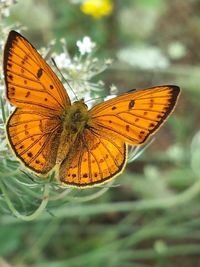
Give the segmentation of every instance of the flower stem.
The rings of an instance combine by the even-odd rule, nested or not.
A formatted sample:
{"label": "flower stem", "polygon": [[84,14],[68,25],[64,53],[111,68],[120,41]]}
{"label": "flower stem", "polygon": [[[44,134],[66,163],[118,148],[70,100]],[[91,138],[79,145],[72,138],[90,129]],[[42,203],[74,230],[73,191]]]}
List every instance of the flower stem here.
{"label": "flower stem", "polygon": [[42,200],[39,206],[32,214],[28,215],[24,215],[18,212],[16,208],[14,206],[7,193],[7,191],[2,181],[0,179],[0,187],[5,198],[5,200],[10,210],[13,214],[13,215],[22,220],[27,221],[31,221],[37,218],[43,212],[46,207],[48,203],[49,197],[49,192],[50,186],[47,182],[44,186],[43,195]]}

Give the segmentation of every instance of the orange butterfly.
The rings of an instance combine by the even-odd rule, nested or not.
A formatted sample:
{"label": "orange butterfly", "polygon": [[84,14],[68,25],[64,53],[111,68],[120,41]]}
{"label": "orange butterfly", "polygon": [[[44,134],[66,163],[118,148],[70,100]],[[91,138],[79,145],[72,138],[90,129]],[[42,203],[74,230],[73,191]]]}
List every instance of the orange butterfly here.
{"label": "orange butterfly", "polygon": [[86,104],[82,101],[71,102],[64,87],[52,70],[36,50],[25,38],[15,31],[11,31],[6,42],[4,54],[4,69],[6,88],[6,94],[9,101],[16,108],[7,121],[6,129],[9,142],[17,158],[23,162],[26,166],[37,174],[46,175],[56,167],[59,179],[62,183],[79,187],[85,187],[103,183],[120,174],[124,168],[127,157],[127,144],[134,145],[141,145],[160,128],[175,107],[180,90],[177,86],[166,85],[130,92],[97,105],[89,110]]}

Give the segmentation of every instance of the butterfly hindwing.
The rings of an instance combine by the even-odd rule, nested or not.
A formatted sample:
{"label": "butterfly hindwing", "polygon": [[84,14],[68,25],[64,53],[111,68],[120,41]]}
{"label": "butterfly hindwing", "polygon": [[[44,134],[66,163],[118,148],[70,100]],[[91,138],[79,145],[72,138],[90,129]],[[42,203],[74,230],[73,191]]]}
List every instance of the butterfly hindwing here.
{"label": "butterfly hindwing", "polygon": [[102,183],[120,174],[124,167],[126,162],[126,146],[124,142],[119,139],[109,136],[108,136],[106,132],[100,132],[97,130],[92,130],[86,129],[83,134],[79,141],[75,147],[75,151],[72,150],[72,155],[71,159],[67,158],[61,165],[59,175],[59,179],[65,184],[74,185],[80,187],[84,187],[91,186],[97,184]]}
{"label": "butterfly hindwing", "polygon": [[60,125],[58,118],[54,117],[50,117],[35,111],[26,110],[17,108],[12,114],[9,118],[7,125],[7,134],[9,142],[15,153],[18,158],[29,168],[35,172],[42,174],[46,174],[52,169],[55,164],[61,130]]}
{"label": "butterfly hindwing", "polygon": [[90,126],[96,129],[102,129],[107,130],[107,135],[114,135],[125,142],[132,145],[136,145],[144,143],[148,137],[155,133],[164,122],[174,109],[180,90],[177,86],[160,86],[147,89],[139,90],[119,96],[115,98],[94,106],[89,112],[91,116],[91,124]]}

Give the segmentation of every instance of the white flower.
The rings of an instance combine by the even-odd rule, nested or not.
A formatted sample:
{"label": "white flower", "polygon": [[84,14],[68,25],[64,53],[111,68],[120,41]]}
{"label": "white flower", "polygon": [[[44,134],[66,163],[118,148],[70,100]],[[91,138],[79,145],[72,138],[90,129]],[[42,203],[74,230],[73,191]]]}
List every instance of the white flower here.
{"label": "white flower", "polygon": [[71,64],[71,60],[70,58],[66,56],[66,53],[62,53],[60,54],[55,56],[54,59],[56,63],[56,65],[57,65],[59,69],[68,68]]}
{"label": "white flower", "polygon": [[186,55],[187,51],[185,46],[183,46],[185,45],[179,42],[174,42],[172,43],[168,46],[168,52],[169,56],[173,59],[179,59],[184,56]]}
{"label": "white flower", "polygon": [[113,61],[113,60],[109,58],[105,60],[105,64],[107,65],[111,65]]}
{"label": "white flower", "polygon": [[110,94],[113,95],[117,95],[118,91],[118,89],[113,83],[110,87]]}
{"label": "white flower", "polygon": [[91,41],[90,37],[86,36],[85,36],[82,41],[78,40],[80,41],[76,41],[78,42],[76,43],[79,49],[79,52],[82,54],[80,55],[85,55],[87,53],[91,53],[93,48],[95,47],[95,43]]}

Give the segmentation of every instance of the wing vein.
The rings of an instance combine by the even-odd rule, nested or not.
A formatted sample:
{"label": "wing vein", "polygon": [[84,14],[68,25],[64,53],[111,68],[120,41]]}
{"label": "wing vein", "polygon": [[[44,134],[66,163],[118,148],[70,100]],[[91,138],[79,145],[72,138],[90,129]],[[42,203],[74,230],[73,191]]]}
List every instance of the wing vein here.
{"label": "wing vein", "polygon": [[90,155],[88,146],[84,135],[82,137],[82,142],[83,142],[85,147],[87,151],[88,157],[88,162],[89,176],[90,183],[92,183],[91,168],[91,156]]}
{"label": "wing vein", "polygon": [[[31,136],[23,138],[23,139],[18,141],[18,142],[13,145],[17,146],[21,144],[21,143],[29,139],[30,139],[30,137],[42,136],[40,135],[42,134],[32,134]],[[15,134],[15,136],[16,136],[22,132],[18,132],[20,133]],[[23,132],[24,132],[24,131],[23,130]],[[37,140],[36,139],[36,141],[37,141]],[[23,150],[23,152],[24,152],[24,151]]]}
{"label": "wing vein", "polygon": [[21,100],[14,98],[12,99],[19,103],[23,103],[24,105],[24,103],[39,107],[40,107],[54,111],[58,111],[58,110],[43,104],[35,103],[31,101],[27,101]]}
{"label": "wing vein", "polygon": [[27,86],[20,85],[12,82],[9,82],[9,84],[13,86],[18,86],[16,87],[21,88],[33,91],[40,92],[44,92],[44,90],[42,89],[38,89]]}
{"label": "wing vein", "polygon": [[[103,106],[94,106],[91,110],[91,112],[95,111],[95,113],[100,113],[101,111],[105,111],[106,109],[123,102],[123,103],[125,102],[129,103],[130,101],[130,99],[137,100],[141,99],[144,96],[152,95],[151,96],[152,99],[154,94],[165,91],[169,91],[170,87],[163,88],[155,87],[156,88],[151,88],[143,90],[137,90],[132,93],[123,94],[116,97],[113,103],[113,99],[107,101],[107,104],[105,101]],[[129,96],[129,99],[127,99],[127,96]],[[162,98],[166,98],[166,96],[165,96]],[[163,97],[162,96],[160,97],[161,98]]]}
{"label": "wing vein", "polygon": [[[127,115],[131,116],[129,115],[134,116],[138,118],[147,120],[151,122],[157,122],[157,120],[154,120],[143,116],[128,112],[124,111],[116,114],[106,114],[106,116],[110,116],[115,117],[116,115],[125,114],[129,114]],[[105,117],[103,115],[99,115],[99,116],[92,117],[93,119]]]}
{"label": "wing vein", "polygon": [[103,174],[99,163],[95,155],[92,151],[90,151],[96,162],[98,167],[100,176],[101,176],[101,179],[103,179]]}
{"label": "wing vein", "polygon": [[[48,134],[48,138],[47,136],[46,140],[39,150],[33,158],[31,158],[31,160],[27,163],[30,164],[41,154],[41,153],[47,145],[49,142],[53,134],[54,134],[58,127],[56,127],[52,132],[51,131],[49,136]],[[38,141],[42,139],[46,134],[44,134]],[[32,146],[33,147],[37,142]]]}
{"label": "wing vein", "polygon": [[[31,111],[33,110],[28,111],[28,110],[22,112],[22,110],[20,113],[19,109],[15,109],[19,112],[16,114],[15,112],[15,116],[19,116],[27,114],[36,115],[40,116],[41,118],[41,116],[45,118],[48,118],[53,120],[54,119],[58,120],[59,119],[60,121],[60,117],[58,115],[52,114],[48,114],[48,115],[43,113],[42,111],[41,114],[39,110],[35,111],[36,110]],[[40,120],[39,118],[38,121]]]}
{"label": "wing vein", "polygon": [[[24,66],[23,67],[18,63],[11,59],[9,59],[9,63],[10,62],[13,64],[17,65],[17,66],[22,68],[22,69],[26,71],[36,78],[35,74],[29,70],[29,69]],[[28,77],[23,76],[25,75],[20,74],[20,76],[27,78]],[[9,69],[8,71],[10,71]],[[28,79],[30,79],[29,77]]]}
{"label": "wing vein", "polygon": [[[29,58],[38,66],[38,62],[36,61],[34,57],[32,57],[30,50],[30,43],[28,47],[27,45],[27,42],[23,42],[25,41],[22,39],[21,39],[23,43],[27,49],[29,51],[25,51],[21,46],[20,47],[16,41],[15,45]],[[37,49],[35,49],[31,46],[32,49],[38,53],[36,50]],[[19,57],[22,59],[24,58]],[[30,65],[32,65],[31,63]],[[40,68],[40,65],[39,66]]]}
{"label": "wing vein", "polygon": [[[111,142],[113,145],[118,151],[122,156],[122,153],[118,147],[113,141],[110,137],[109,139],[108,136],[105,136],[101,135],[102,137],[103,138],[109,142]],[[94,134],[99,135],[99,133],[95,131],[95,128],[90,128],[90,132],[91,130]]]}
{"label": "wing vein", "polygon": [[[18,58],[22,60],[24,60],[24,58],[23,58],[12,49],[12,51],[11,51],[13,55],[14,55]],[[10,57],[10,53],[9,56],[8,61],[12,61]],[[28,62],[25,63],[31,66],[29,67],[33,66]],[[25,55],[27,55],[26,53]],[[13,62],[14,62],[14,61],[13,60]]]}
{"label": "wing vein", "polygon": [[[98,138],[99,142],[102,144],[105,149],[109,154],[113,160],[116,166],[119,167],[117,162],[116,161],[116,160],[113,156],[109,149],[107,147],[103,141],[102,143],[102,141],[99,136],[100,135],[93,133],[95,132],[90,131],[94,136]],[[103,155],[103,157],[109,170],[110,174],[112,174],[109,164],[108,164],[106,159]],[[103,136],[102,139],[104,139]]]}
{"label": "wing vein", "polygon": [[[40,122],[38,121],[50,120],[54,121],[56,119],[52,118],[43,118],[39,119],[34,119],[22,121],[10,124],[9,127],[14,127],[18,126],[22,124],[33,122],[37,121]],[[34,129],[34,127],[31,127],[31,129]],[[37,125],[36,127],[38,127]]]}
{"label": "wing vein", "polygon": [[82,149],[80,151],[80,155],[78,161],[78,180],[80,184],[81,182],[81,168],[82,170],[81,166],[82,168],[81,163],[82,159],[84,150],[84,144],[82,141]]}
{"label": "wing vein", "polygon": [[121,136],[122,136],[132,141],[133,142],[137,142],[137,144],[139,140],[131,137],[130,136],[123,133],[117,130],[110,127],[104,125],[98,122],[95,123],[100,127],[108,130],[120,135]]}

